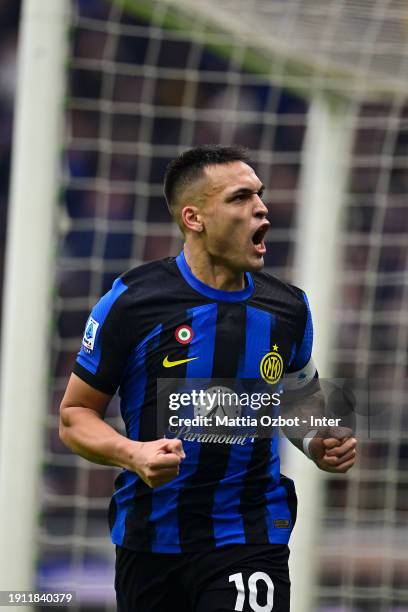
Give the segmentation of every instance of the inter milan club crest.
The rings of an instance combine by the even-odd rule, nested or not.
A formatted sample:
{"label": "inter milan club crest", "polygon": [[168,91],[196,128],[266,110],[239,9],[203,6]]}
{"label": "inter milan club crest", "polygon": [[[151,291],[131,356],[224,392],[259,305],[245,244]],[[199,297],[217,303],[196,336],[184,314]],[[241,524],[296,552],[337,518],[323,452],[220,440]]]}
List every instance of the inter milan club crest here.
{"label": "inter milan club crest", "polygon": [[182,344],[189,344],[192,340],[194,336],[194,333],[191,327],[187,325],[180,325],[175,331],[175,337],[178,342]]}
{"label": "inter milan club crest", "polygon": [[283,371],[283,362],[282,358],[278,352],[278,346],[274,343],[273,351],[266,354],[263,358],[260,364],[260,372],[263,379],[269,384],[274,384],[278,382],[282,375]]}

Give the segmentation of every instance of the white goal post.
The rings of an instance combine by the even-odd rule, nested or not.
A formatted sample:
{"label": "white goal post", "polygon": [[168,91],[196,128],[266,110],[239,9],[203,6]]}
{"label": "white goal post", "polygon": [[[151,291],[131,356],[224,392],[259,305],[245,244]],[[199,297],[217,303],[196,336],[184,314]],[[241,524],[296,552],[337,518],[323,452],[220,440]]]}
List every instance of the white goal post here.
{"label": "white goal post", "polygon": [[[336,331],[332,318],[337,289],[337,274],[332,273],[339,268],[338,237],[342,227],[342,212],[351,151],[353,131],[350,118],[342,104],[333,105],[317,95],[312,101],[309,108],[306,139],[304,144],[296,228],[297,234],[294,267],[294,282],[307,292],[311,306],[314,328],[314,342],[313,355],[321,377],[326,378],[333,376],[330,354]],[[322,480],[324,476],[312,462],[306,460],[291,444],[286,444],[284,470],[295,479],[299,508],[299,523],[292,536],[290,565],[293,585],[291,602],[293,609],[313,612],[315,605],[314,597],[317,580],[317,556],[313,553],[318,537],[318,527],[321,519],[323,504]]]}
{"label": "white goal post", "polygon": [[49,337],[51,326],[53,274],[55,257],[55,216],[58,198],[61,134],[66,50],[67,2],[63,0],[24,0],[22,10],[19,45],[17,98],[13,139],[13,157],[6,257],[1,357],[0,436],[0,590],[28,590],[33,588],[35,579],[36,531],[41,484],[40,473],[45,419],[49,395]]}

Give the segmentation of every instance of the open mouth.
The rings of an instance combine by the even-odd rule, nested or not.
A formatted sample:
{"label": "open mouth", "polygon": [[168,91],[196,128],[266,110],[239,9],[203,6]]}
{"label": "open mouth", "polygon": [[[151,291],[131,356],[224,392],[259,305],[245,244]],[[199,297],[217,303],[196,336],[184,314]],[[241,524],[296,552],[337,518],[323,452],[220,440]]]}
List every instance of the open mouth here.
{"label": "open mouth", "polygon": [[269,224],[264,224],[253,234],[252,238],[252,242],[257,252],[262,254],[266,252],[266,248],[264,240],[264,238],[269,226]]}

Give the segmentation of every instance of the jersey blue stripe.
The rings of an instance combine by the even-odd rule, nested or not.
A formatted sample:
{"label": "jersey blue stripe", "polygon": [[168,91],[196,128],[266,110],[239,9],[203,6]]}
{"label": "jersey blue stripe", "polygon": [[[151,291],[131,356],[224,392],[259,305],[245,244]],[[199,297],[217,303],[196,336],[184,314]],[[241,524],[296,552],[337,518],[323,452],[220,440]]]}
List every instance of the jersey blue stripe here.
{"label": "jersey blue stripe", "polygon": [[272,330],[276,324],[276,319],[273,314],[247,305],[246,312],[247,321],[246,326],[246,346],[241,367],[237,377],[244,378],[251,378],[256,379],[260,378],[260,363],[262,359],[270,350],[270,335]]}
{"label": "jersey blue stripe", "polygon": [[212,374],[213,363],[215,343],[217,314],[218,310],[217,304],[209,304],[189,309],[188,313],[192,318],[192,327],[195,335],[189,346],[188,358],[199,354],[199,359],[192,361],[187,364],[187,371],[186,378],[211,378]]}
{"label": "jersey blue stripe", "polygon": [[[152,546],[152,552],[181,552],[179,532],[177,507],[180,492],[183,488],[191,475],[196,471],[199,462],[200,442],[183,441],[186,458],[181,464],[179,476],[171,482],[153,491],[153,504],[150,520],[155,522],[155,536]],[[187,364],[186,378],[211,378],[213,365],[217,315],[217,304],[209,304],[190,309],[187,314],[192,317],[191,326],[195,335],[189,346],[188,357],[199,356],[199,358]]]}
{"label": "jersey blue stripe", "polygon": [[101,356],[100,334],[104,323],[113,305],[116,301],[128,288],[119,277],[114,282],[110,291],[104,295],[94,307],[88,320],[85,329],[87,329],[91,318],[99,324],[95,333],[93,349],[88,349],[82,345],[77,357],[77,362],[93,374],[95,374],[98,368]]}
{"label": "jersey blue stripe", "polygon": [[[126,430],[129,437],[134,440],[138,440],[139,436],[139,428],[140,424],[141,408],[144,402],[147,382],[146,359],[147,346],[151,340],[155,338],[158,343],[162,327],[160,323],[139,343],[130,356],[123,378],[120,390],[121,402],[121,414],[126,426]],[[129,409],[128,413],[125,408]]]}
{"label": "jersey blue stripe", "polygon": [[303,298],[305,302],[307,310],[307,315],[303,338],[300,346],[293,363],[290,369],[291,372],[295,372],[302,369],[309,361],[311,357],[313,341],[313,326],[310,308],[309,303],[307,297],[305,293],[303,293]]}
{"label": "jersey blue stripe", "polygon": [[114,524],[111,531],[111,538],[113,543],[117,545],[122,545],[125,531],[125,524],[128,507],[128,502],[134,498],[134,490],[135,484],[139,477],[136,473],[125,470],[121,473],[124,483],[114,494],[111,501],[116,505],[116,515]]}
{"label": "jersey blue stripe", "polygon": [[[139,436],[140,416],[145,397],[147,379],[146,362],[146,351],[148,343],[154,338],[158,339],[162,326],[158,325],[139,343],[130,356],[121,387],[121,409],[122,417],[126,425],[126,430],[129,438],[136,441]],[[137,474],[124,470],[125,484],[113,494],[113,500],[116,505],[116,516],[112,531],[112,540],[115,544],[122,545],[124,537],[126,517],[130,503],[134,496],[134,485],[138,478]],[[129,413],[125,410],[126,405],[130,409]]]}
{"label": "jersey blue stripe", "polygon": [[[236,444],[231,445],[231,450],[228,465],[224,478],[220,481],[215,493],[213,510],[214,518],[214,530],[216,542],[216,547],[238,542],[245,543],[245,536],[243,520],[239,510],[240,500],[240,494],[243,487],[243,481],[253,450],[252,442],[248,442],[243,446]],[[276,325],[275,317],[270,313],[247,305],[246,310],[246,337],[245,352],[236,378],[251,378],[258,379],[260,375],[259,367],[262,357],[270,351],[270,341],[271,329]]]}

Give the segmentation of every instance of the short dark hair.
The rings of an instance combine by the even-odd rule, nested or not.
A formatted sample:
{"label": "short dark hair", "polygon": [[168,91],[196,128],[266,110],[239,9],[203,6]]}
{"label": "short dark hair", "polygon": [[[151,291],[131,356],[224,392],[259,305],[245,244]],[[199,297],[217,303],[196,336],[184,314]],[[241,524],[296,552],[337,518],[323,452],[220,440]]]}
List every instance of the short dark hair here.
{"label": "short dark hair", "polygon": [[247,149],[239,145],[229,146],[214,145],[211,144],[187,150],[169,163],[166,169],[164,184],[164,194],[171,214],[174,214],[175,200],[179,189],[184,187],[202,177],[203,173],[205,167],[213,165],[225,164],[236,161],[242,161],[246,163],[250,163],[249,157]]}

